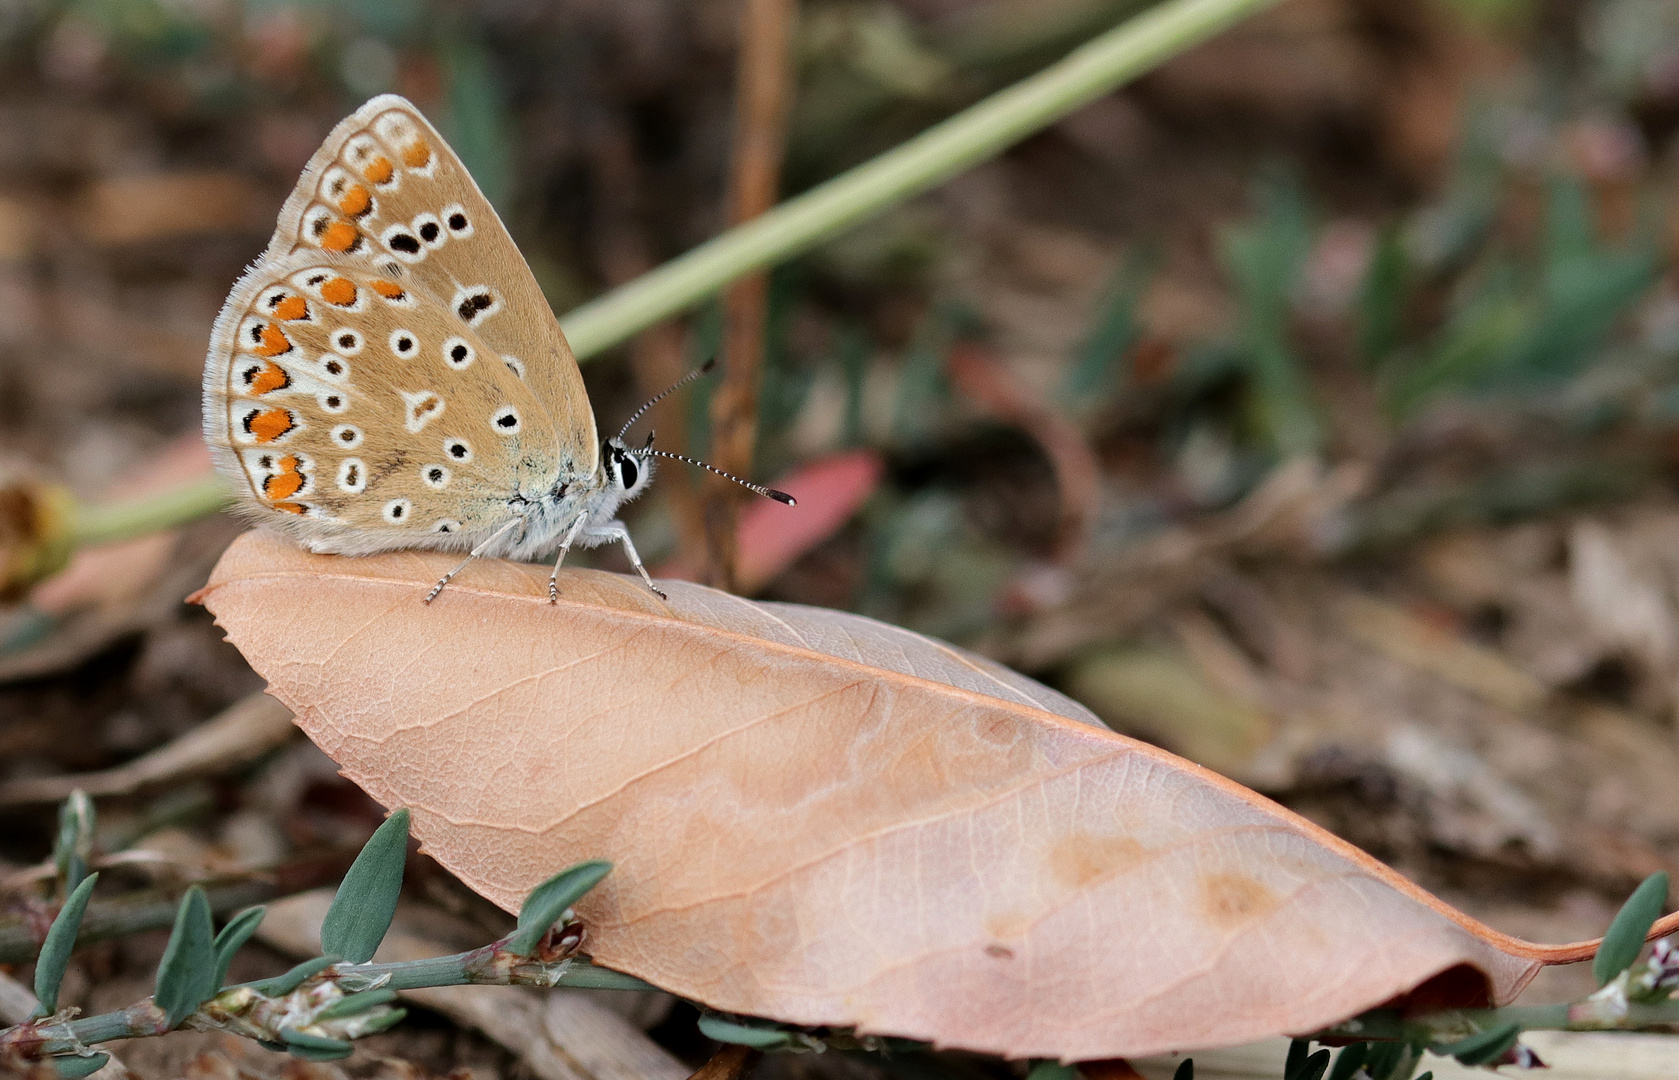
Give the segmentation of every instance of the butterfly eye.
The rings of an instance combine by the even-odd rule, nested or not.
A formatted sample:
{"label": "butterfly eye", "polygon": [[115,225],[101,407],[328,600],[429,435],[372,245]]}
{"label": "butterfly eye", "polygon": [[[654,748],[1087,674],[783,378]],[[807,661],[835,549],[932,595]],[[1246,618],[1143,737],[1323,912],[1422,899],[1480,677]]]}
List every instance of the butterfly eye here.
{"label": "butterfly eye", "polygon": [[336,445],[346,448],[353,448],[360,445],[363,439],[363,434],[361,430],[353,425],[346,424],[335,427],[332,431],[332,439]]}
{"label": "butterfly eye", "polygon": [[365,490],[367,480],[365,464],[359,458],[346,458],[339,464],[337,480],[339,488],[347,493],[358,494]]}
{"label": "butterfly eye", "polygon": [[491,420],[492,428],[500,435],[514,435],[519,433],[522,427],[521,419],[517,410],[510,406],[503,406],[494,413]]}
{"label": "butterfly eye", "polygon": [[405,499],[394,499],[385,504],[383,511],[384,520],[393,524],[403,523],[408,517],[411,511],[412,505],[410,501]]}
{"label": "butterfly eye", "polygon": [[472,364],[475,358],[475,352],[469,343],[462,338],[455,337],[448,339],[444,344],[443,349],[445,364],[455,370],[464,370]]}
{"label": "butterfly eye", "polygon": [[441,211],[441,217],[451,236],[457,239],[464,239],[473,235],[474,229],[471,221],[464,208],[461,204],[452,204]]}
{"label": "butterfly eye", "polygon": [[639,478],[639,470],[633,459],[625,458],[620,461],[619,466],[621,485],[626,491],[634,489]]}
{"label": "butterfly eye", "polygon": [[406,357],[412,355],[417,345],[417,339],[411,331],[403,329],[398,329],[390,334],[389,343],[392,352],[399,356]]}
{"label": "butterfly eye", "polygon": [[364,346],[363,338],[357,331],[346,329],[341,329],[333,333],[332,342],[334,351],[344,356],[354,356],[361,352]]}
{"label": "butterfly eye", "polygon": [[453,460],[464,463],[472,460],[472,451],[468,443],[459,439],[447,439],[444,444],[445,453]]}

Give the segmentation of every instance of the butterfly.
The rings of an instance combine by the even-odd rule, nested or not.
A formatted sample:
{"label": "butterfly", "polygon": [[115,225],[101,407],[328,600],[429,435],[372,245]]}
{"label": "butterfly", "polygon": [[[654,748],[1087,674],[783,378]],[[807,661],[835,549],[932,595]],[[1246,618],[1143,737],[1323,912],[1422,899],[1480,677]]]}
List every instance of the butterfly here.
{"label": "butterfly", "polygon": [[[526,261],[461,161],[413,105],[395,94],[371,99],[337,126],[310,160],[282,209],[270,245],[234,286],[213,328],[203,386],[203,429],[217,467],[238,489],[241,510],[315,552],[353,555],[413,548],[466,551],[467,558],[432,588],[427,604],[474,558],[492,556],[527,560],[557,551],[549,599],[558,599],[557,572],[569,549],[618,541],[650,589],[657,590],[616,511],[652,481],[654,457],[681,459],[727,475],[689,457],[625,444],[623,434],[601,441],[575,358]],[[792,506],[787,495],[729,476],[756,491]]]}

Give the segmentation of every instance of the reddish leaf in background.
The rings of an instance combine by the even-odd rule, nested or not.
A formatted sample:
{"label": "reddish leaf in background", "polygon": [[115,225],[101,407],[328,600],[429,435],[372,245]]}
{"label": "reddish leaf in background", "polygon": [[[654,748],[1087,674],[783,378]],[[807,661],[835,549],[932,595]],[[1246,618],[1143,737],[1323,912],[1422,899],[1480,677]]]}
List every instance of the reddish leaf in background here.
{"label": "reddish leaf in background", "polygon": [[[871,449],[857,449],[819,458],[775,479],[770,485],[794,497],[797,505],[791,508],[766,499],[754,499],[743,508],[738,522],[736,576],[740,591],[749,594],[759,591],[813,549],[832,536],[861,509],[878,486],[884,468],[880,455]],[[698,575],[698,568],[675,561],[656,568],[658,576],[690,580]]]}
{"label": "reddish leaf in background", "polygon": [[381,804],[410,807],[424,849],[469,885],[510,911],[544,877],[585,858],[610,859],[616,870],[579,905],[595,959],[718,1009],[804,1024],[843,1026],[1004,1055],[1090,1060],[1201,1048],[1316,1030],[1405,995],[1454,1008],[1509,1000],[1544,964],[1589,958],[1596,942],[1542,947],[1497,932],[1450,908],[1356,848],[1239,785],[1152,746],[1112,733],[1066,696],[944,643],[840,611],[750,601],[679,581],[663,602],[633,579],[584,570],[561,574],[559,604],[547,602],[547,568],[486,560],[473,565],[428,608],[420,599],[455,557],[405,552],[362,558],[315,556],[258,531],[231,546],[201,598],[311,738]]}
{"label": "reddish leaf in background", "polygon": [[879,454],[873,450],[859,449],[811,461],[780,478],[772,485],[794,497],[798,505],[792,509],[761,499],[748,504],[739,517],[737,579],[743,592],[756,592],[796,562],[800,557],[836,533],[864,505],[877,487],[884,468]]}

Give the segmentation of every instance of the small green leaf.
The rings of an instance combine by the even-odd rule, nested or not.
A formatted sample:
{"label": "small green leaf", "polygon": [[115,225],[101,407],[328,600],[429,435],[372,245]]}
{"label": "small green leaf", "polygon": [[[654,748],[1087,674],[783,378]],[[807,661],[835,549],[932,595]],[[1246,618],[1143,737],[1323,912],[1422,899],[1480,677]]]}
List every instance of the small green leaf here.
{"label": "small green leaf", "polygon": [[1285,1080],[1292,1080],[1303,1068],[1310,1051],[1310,1040],[1300,1039],[1292,1039],[1290,1044],[1285,1063],[1284,1074]]}
{"label": "small green leaf", "polygon": [[510,937],[505,947],[506,951],[519,956],[528,956],[534,953],[542,938],[567,909],[603,879],[612,869],[612,863],[596,860],[580,863],[551,877],[534,888],[528,895],[521,908],[515,933]]}
{"label": "small green leaf", "polygon": [[1408,1080],[1422,1054],[1422,1047],[1416,1044],[1396,1041],[1366,1044],[1369,1048],[1363,1062],[1364,1072],[1373,1080]]}
{"label": "small green leaf", "polygon": [[319,1036],[305,1033],[292,1028],[282,1028],[279,1033],[282,1039],[286,1043],[288,1051],[295,1052],[299,1050],[313,1051],[346,1055],[353,1050],[353,1045],[347,1040]]}
{"label": "small green leaf", "polygon": [[155,1002],[165,1012],[169,1028],[174,1029],[219,989],[214,985],[217,971],[213,924],[208,901],[203,890],[195,884],[183,896],[170,938],[157,972]]}
{"label": "small green leaf", "polygon": [[347,995],[315,1014],[316,1021],[340,1018],[355,1015],[395,1000],[397,996],[395,991],[388,989],[380,989]]}
{"label": "small green leaf", "polygon": [[290,993],[311,977],[339,962],[340,958],[336,956],[322,956],[301,963],[281,975],[249,984],[252,989],[265,996],[273,998],[282,997]]}
{"label": "small green leaf", "polygon": [[53,1065],[57,1075],[65,1080],[79,1080],[92,1074],[105,1066],[111,1060],[108,1054],[100,1052],[87,1056],[59,1056],[52,1059]]}
{"label": "small green leaf", "polygon": [[1173,1080],[1194,1080],[1194,1066],[1192,1058],[1187,1058],[1175,1069]]}
{"label": "small green leaf", "polygon": [[401,1022],[408,1015],[405,1008],[395,1008],[364,1023],[361,1028],[361,1035],[373,1034],[390,1028]]}
{"label": "small green leaf", "polygon": [[94,874],[89,876],[76,887],[56,916],[48,932],[37,961],[34,982],[35,995],[39,999],[38,1016],[47,1016],[56,1012],[58,995],[62,979],[73,951],[76,938],[90,897],[99,875]]}
{"label": "small green leaf", "polygon": [[54,847],[54,862],[67,894],[78,886],[87,873],[87,860],[92,854],[96,816],[93,802],[83,791],[73,791],[60,807],[58,832]]}
{"label": "small green leaf", "polygon": [[346,963],[359,964],[370,961],[389,928],[399,898],[407,852],[409,812],[406,808],[394,811],[370,838],[346,874],[323,921],[321,937],[323,950],[341,956]]}
{"label": "small green leaf", "polygon": [[1074,1066],[1066,1065],[1054,1060],[1039,1060],[1033,1064],[1027,1075],[1027,1080],[1078,1080],[1078,1072]]}
{"label": "small green leaf", "polygon": [[793,1042],[792,1036],[787,1032],[769,1028],[752,1026],[731,1022],[712,1015],[703,1015],[699,1018],[698,1026],[701,1033],[718,1042],[743,1045],[760,1050],[780,1048]]}
{"label": "small green leaf", "polygon": [[1607,984],[1636,961],[1651,927],[1660,916],[1668,893],[1669,881],[1667,873],[1658,871],[1647,878],[1639,885],[1621,908],[1604,937],[1593,960],[1592,971],[1599,987]]}
{"label": "small green leaf", "polygon": [[1321,1080],[1328,1067],[1331,1056],[1331,1051],[1327,1049],[1322,1049],[1305,1058],[1298,1070],[1286,1073],[1285,1080]]}
{"label": "small green leaf", "polygon": [[1372,1045],[1366,1041],[1346,1045],[1336,1057],[1329,1073],[1329,1080],[1350,1080],[1365,1062]]}
{"label": "small green leaf", "polygon": [[257,930],[266,913],[266,907],[258,906],[240,912],[226,924],[213,941],[217,962],[214,992],[219,992],[225,984],[227,973],[234,956]]}
{"label": "small green leaf", "polygon": [[1434,1047],[1435,1052],[1441,1055],[1454,1057],[1462,1064],[1470,1067],[1495,1063],[1516,1043],[1521,1030],[1518,1024],[1511,1023],[1477,1033],[1454,1043]]}

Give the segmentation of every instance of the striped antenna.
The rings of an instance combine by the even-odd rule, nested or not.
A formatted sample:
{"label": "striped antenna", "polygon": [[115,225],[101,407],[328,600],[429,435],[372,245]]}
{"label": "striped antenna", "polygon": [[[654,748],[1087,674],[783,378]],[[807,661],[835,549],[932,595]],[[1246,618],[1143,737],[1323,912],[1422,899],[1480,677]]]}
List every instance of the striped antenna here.
{"label": "striped antenna", "polygon": [[632,455],[661,457],[680,461],[700,467],[736,483],[757,493],[789,506],[796,506],[796,500],[786,493],[756,484],[724,471],[700,460],[679,454],[648,448],[630,451]]}
{"label": "striped antenna", "polygon": [[656,403],[693,381],[710,373],[715,367],[716,359],[706,360],[702,366],[689,372],[674,384],[641,405],[626,422],[615,437],[621,439],[630,427]]}

